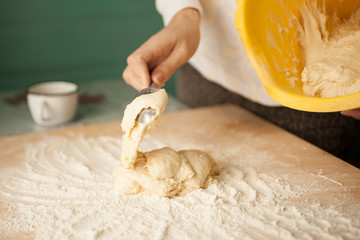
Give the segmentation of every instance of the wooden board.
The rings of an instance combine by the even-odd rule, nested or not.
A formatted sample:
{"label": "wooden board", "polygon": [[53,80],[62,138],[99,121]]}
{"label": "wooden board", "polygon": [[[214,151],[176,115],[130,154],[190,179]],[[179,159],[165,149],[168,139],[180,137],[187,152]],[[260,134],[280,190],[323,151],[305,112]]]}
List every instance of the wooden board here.
{"label": "wooden board", "polygon": [[[190,146],[204,146],[203,148],[211,152],[216,151],[211,147],[215,146],[226,154],[231,149],[231,153],[245,156],[251,154],[264,155],[264,162],[257,160],[253,162],[244,162],[244,165],[257,167],[260,172],[274,172],[280,174],[284,173],[293,175],[294,184],[300,184],[309,177],[316,175],[321,171],[321,175],[316,184],[338,186],[338,189],[334,188],[331,192],[323,193],[312,196],[307,196],[321,201],[325,204],[334,202],[337,198],[341,199],[345,192],[347,204],[360,202],[360,170],[355,167],[270,123],[238,107],[227,105],[176,112],[164,115],[158,128],[151,135],[164,141],[173,142],[176,137],[176,145],[180,144],[185,148]],[[80,134],[85,137],[112,136],[122,137],[121,121],[66,128],[45,132],[20,135],[0,138],[0,167],[5,165],[10,160],[16,165],[17,155],[23,152],[26,143],[38,141],[49,136],[64,136],[70,139],[78,137]],[[233,149],[238,145],[238,149]]]}
{"label": "wooden board", "polygon": [[[295,204],[305,202],[316,202],[324,206],[341,206],[356,214],[360,214],[360,170],[293,135],[277,127],[238,107],[229,105],[211,107],[184,111],[164,115],[157,129],[151,133],[151,137],[166,142],[168,146],[178,150],[183,149],[195,148],[207,151],[216,159],[223,158],[236,159],[245,167],[255,168],[257,172],[281,176],[287,176],[292,189],[308,189],[295,198],[289,200]],[[25,151],[25,145],[30,142],[35,142],[51,136],[62,136],[71,140],[81,135],[85,138],[104,136],[112,136],[120,138],[122,134],[120,121],[68,128],[45,132],[0,138],[0,168],[21,163],[20,155]]]}

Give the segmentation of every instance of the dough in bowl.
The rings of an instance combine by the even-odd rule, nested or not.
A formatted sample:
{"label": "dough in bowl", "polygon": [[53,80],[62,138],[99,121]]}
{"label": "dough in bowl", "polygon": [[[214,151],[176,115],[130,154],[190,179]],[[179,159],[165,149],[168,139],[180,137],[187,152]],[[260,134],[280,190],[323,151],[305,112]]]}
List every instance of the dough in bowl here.
{"label": "dough in bowl", "polygon": [[313,1],[301,6],[302,23],[298,23],[299,39],[303,50],[305,65],[304,69],[302,73],[303,89],[304,93],[309,96],[320,97],[326,98],[344,96],[360,92],[360,9],[356,10],[351,16],[345,19],[341,19],[337,17],[336,12],[331,15],[325,13],[325,5],[317,5],[317,1]]}

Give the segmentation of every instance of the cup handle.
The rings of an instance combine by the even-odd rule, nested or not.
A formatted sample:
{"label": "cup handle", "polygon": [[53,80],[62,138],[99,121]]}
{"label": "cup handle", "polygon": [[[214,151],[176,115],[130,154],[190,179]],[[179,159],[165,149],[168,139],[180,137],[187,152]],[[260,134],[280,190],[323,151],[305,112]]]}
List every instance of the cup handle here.
{"label": "cup handle", "polygon": [[45,100],[42,104],[41,110],[40,115],[41,113],[41,120],[45,122],[51,120],[51,115],[49,106]]}

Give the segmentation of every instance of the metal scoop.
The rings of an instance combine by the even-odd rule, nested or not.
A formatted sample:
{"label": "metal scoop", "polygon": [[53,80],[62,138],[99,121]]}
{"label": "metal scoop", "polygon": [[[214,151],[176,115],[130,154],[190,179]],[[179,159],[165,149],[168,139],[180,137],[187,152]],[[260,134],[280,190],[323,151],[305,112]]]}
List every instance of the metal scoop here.
{"label": "metal scoop", "polygon": [[[150,122],[152,118],[154,118],[156,114],[156,110],[150,108],[142,111],[137,119],[137,121],[143,124],[146,124]],[[153,93],[158,91],[160,88],[156,86],[156,85],[153,81],[150,86],[150,87],[143,89],[136,94],[135,98],[139,97],[139,96]]]}

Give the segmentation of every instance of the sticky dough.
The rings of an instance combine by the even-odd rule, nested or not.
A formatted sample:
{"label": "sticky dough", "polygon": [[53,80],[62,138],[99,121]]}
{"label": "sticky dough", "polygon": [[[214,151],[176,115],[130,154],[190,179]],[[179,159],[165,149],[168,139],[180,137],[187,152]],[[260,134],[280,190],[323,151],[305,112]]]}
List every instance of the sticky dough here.
{"label": "sticky dough", "polygon": [[[143,137],[152,130],[156,128],[168,101],[166,91],[162,89],[154,93],[145,95],[135,98],[133,102],[126,107],[122,123],[122,128],[124,132],[122,148],[121,164],[115,167],[113,171],[113,188],[123,195],[133,194],[156,195],[170,197],[178,195],[183,195],[196,189],[205,187],[214,182],[213,176],[219,172],[220,168],[208,153],[198,150],[185,150],[177,152],[171,148],[167,147],[143,153],[137,150]],[[148,124],[141,124],[136,120],[141,113],[147,109],[154,109],[157,113]]]}
{"label": "sticky dough", "polygon": [[360,92],[360,9],[356,11],[347,19],[341,19],[334,14],[328,15],[324,12],[325,7],[317,4],[315,0],[301,6],[300,10],[303,22],[299,26],[299,39],[303,50],[305,67],[302,73],[303,89],[304,93],[309,96],[322,97],[334,97],[347,95]]}

